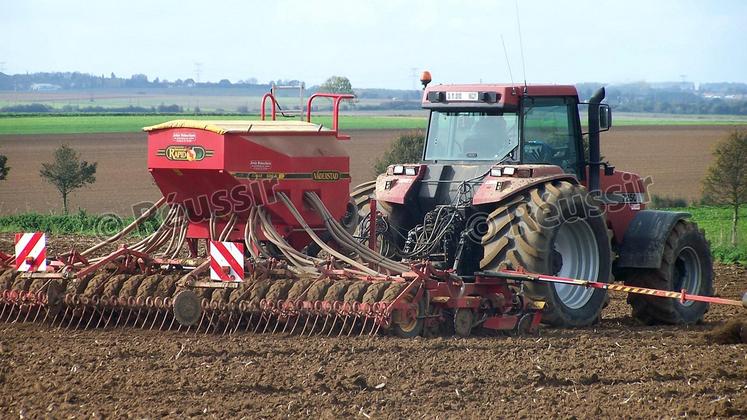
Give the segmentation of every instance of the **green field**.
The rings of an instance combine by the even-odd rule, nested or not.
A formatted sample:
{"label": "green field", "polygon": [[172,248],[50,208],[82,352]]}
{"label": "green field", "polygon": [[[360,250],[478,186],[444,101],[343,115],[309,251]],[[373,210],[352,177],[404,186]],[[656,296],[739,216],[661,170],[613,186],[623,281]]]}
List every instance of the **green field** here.
{"label": "green field", "polygon": [[[233,120],[244,119],[257,120],[260,116],[203,116],[181,115],[117,115],[109,116],[105,115],[85,116],[0,116],[0,135],[17,134],[60,134],[93,133],[138,132],[144,127],[175,119],[218,120]],[[420,117],[370,116],[340,116],[340,129],[345,130],[397,129],[412,129],[425,128],[427,119]],[[331,116],[320,116],[312,119],[313,122],[322,124],[326,127],[331,127]]]}
{"label": "green field", "polygon": [[[249,116],[230,115],[226,116],[161,115],[41,115],[19,116],[0,115],[0,135],[17,134],[59,134],[92,133],[137,132],[144,127],[175,119],[223,120],[228,119],[259,119],[257,115]],[[652,116],[633,114],[624,114],[614,120],[614,126],[632,126],[723,125],[747,125],[747,117],[729,116]],[[421,129],[426,127],[426,118],[419,116],[341,115],[340,120],[340,129],[345,130],[402,129]],[[331,116],[321,116],[313,118],[314,122],[322,124],[327,127],[331,126]]]}

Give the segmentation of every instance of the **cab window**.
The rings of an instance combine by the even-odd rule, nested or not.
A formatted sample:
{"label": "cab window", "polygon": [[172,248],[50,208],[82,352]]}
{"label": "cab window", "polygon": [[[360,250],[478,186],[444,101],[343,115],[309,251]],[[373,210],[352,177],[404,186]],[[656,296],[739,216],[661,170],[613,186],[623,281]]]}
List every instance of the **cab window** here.
{"label": "cab window", "polygon": [[521,153],[523,163],[548,164],[560,166],[565,172],[579,175],[579,162],[578,149],[579,139],[577,138],[576,119],[577,108],[574,98],[529,98],[524,101],[523,113],[523,135]]}

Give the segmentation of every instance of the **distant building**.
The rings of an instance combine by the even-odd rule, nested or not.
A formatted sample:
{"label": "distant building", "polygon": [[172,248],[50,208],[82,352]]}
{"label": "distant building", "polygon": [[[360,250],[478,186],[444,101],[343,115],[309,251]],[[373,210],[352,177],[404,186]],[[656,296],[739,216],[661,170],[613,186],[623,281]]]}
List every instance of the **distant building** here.
{"label": "distant building", "polygon": [[53,84],[45,83],[33,83],[35,84],[31,84],[30,89],[33,91],[56,91],[62,88],[61,87],[61,86]]}
{"label": "distant building", "polygon": [[650,83],[651,88],[655,89],[664,90],[675,90],[686,91],[691,92],[696,90],[695,84],[692,82],[683,81],[679,82],[654,82]]}

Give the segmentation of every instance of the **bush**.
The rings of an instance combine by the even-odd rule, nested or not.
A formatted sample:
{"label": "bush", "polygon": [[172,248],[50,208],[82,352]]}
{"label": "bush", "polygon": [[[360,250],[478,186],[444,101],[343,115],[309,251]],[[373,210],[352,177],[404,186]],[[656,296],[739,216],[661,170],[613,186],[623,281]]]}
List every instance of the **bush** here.
{"label": "bush", "polygon": [[156,109],[158,113],[182,113],[184,109],[180,106],[175,104],[170,105],[160,104]]}
{"label": "bush", "polygon": [[715,260],[729,264],[739,263],[747,266],[747,247],[742,247],[727,245],[716,245],[711,247],[712,254]]}
{"label": "bush", "polygon": [[33,103],[31,104],[21,104],[8,106],[0,108],[0,112],[7,113],[45,113],[52,112],[53,108],[49,105],[38,103]]}
{"label": "bush", "polygon": [[687,207],[688,203],[686,199],[681,198],[664,196],[660,196],[653,194],[651,198],[650,206],[655,209],[670,208],[676,208]]}
{"label": "bush", "polygon": [[394,141],[388,150],[375,162],[374,169],[378,174],[384,173],[389,165],[401,163],[414,163],[421,162],[425,139],[423,130],[416,130],[402,135]]}

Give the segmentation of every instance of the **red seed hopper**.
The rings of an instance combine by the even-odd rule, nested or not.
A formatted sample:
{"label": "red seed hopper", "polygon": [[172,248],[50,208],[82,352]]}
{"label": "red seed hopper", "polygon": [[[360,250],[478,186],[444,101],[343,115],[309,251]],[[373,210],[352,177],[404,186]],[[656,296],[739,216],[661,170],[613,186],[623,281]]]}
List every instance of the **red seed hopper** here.
{"label": "red seed hopper", "polygon": [[[261,120],[257,121],[209,121],[176,120],[145,128],[148,133],[148,167],[157,185],[169,204],[182,203],[189,221],[187,239],[211,238],[210,232],[223,232],[230,223],[225,240],[243,241],[246,223],[253,208],[262,207],[276,229],[293,247],[300,249],[310,241],[287,206],[277,200],[277,193],[285,193],[311,228],[320,228],[324,225],[319,215],[303,203],[304,192],[314,192],[319,196],[335,219],[341,220],[348,208],[350,176],[349,169],[349,158],[343,147],[336,127],[328,128],[306,121]],[[259,239],[266,239],[260,231]]]}

